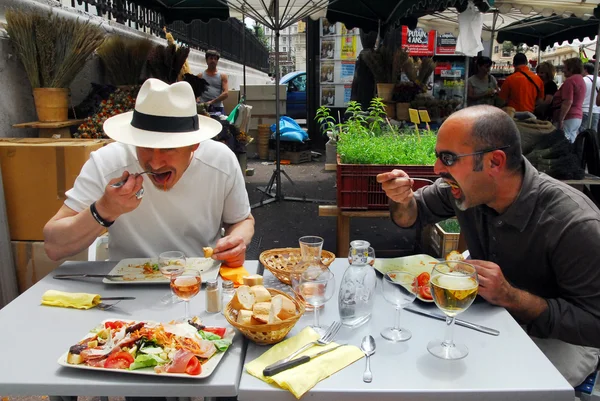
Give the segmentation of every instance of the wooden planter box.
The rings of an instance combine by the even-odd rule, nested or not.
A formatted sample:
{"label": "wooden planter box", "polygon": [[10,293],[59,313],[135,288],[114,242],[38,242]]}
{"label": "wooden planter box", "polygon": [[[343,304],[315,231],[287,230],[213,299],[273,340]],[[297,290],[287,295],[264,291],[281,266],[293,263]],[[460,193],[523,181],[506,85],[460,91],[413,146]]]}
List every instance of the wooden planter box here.
{"label": "wooden planter box", "polygon": [[[434,166],[398,165],[384,165],[342,164],[338,154],[337,159],[337,202],[338,208],[345,210],[384,210],[388,209],[388,199],[380,184],[376,180],[376,176],[381,173],[388,172],[394,169],[401,169],[412,177],[427,178],[433,180],[438,178],[434,171]],[[413,189],[417,189],[428,184],[421,181],[415,181]]]}
{"label": "wooden planter box", "polygon": [[434,224],[431,228],[427,243],[434,253],[434,256],[438,257],[443,258],[453,250],[458,250],[459,241],[460,233],[450,233],[443,230],[439,223]]}

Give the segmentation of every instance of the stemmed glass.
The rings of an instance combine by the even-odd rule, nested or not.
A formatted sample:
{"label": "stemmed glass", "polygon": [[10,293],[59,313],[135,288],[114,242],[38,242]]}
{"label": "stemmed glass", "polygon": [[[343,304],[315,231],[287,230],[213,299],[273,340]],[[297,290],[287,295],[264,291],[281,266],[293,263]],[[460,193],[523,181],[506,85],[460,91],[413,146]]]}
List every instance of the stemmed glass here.
{"label": "stemmed glass", "polygon": [[389,271],[383,277],[382,284],[384,298],[395,307],[396,311],[395,316],[395,322],[393,327],[388,327],[381,331],[381,336],[387,340],[394,342],[408,341],[412,336],[412,334],[409,330],[400,327],[400,322],[401,310],[406,306],[412,303],[416,297],[416,293],[413,287],[416,282],[416,277],[409,273],[401,271]]}
{"label": "stemmed glass", "polygon": [[[291,286],[297,300],[305,305],[307,311],[312,310],[313,306],[305,302],[299,289],[301,274],[307,269],[313,267],[319,267],[324,270],[328,269],[327,266],[322,263],[321,259],[322,249],[324,241],[323,237],[313,236],[304,236],[299,239],[302,260],[294,267],[290,273],[290,278]],[[318,308],[322,308],[321,304]]]}
{"label": "stemmed glass", "polygon": [[333,273],[328,269],[323,269],[316,267],[310,267],[302,273],[298,289],[306,303],[313,307],[314,317],[314,322],[311,327],[320,335],[324,335],[325,329],[321,328],[319,322],[319,312],[317,309],[326,303],[333,295],[335,291],[335,278]]}
{"label": "stemmed glass", "polygon": [[[186,258],[183,252],[177,251],[168,251],[160,254],[158,260],[159,269],[163,276],[170,281],[174,277],[183,273],[186,267]],[[161,302],[164,304],[173,304],[181,301],[175,296],[170,292],[161,297]]]}
{"label": "stemmed glass", "polygon": [[474,266],[465,262],[453,261],[446,261],[435,265],[431,275],[430,286],[431,284],[431,292],[435,303],[442,312],[447,315],[446,322],[446,331],[445,340],[434,340],[428,343],[427,349],[430,353],[438,358],[452,360],[465,358],[468,354],[468,348],[462,344],[455,344],[453,341],[453,329],[455,322],[455,317],[460,313],[464,312],[472,303],[477,295],[478,287],[478,279],[476,270]]}
{"label": "stemmed glass", "polygon": [[201,274],[198,270],[189,269],[176,276],[171,276],[170,287],[175,295],[184,301],[185,305],[185,315],[181,321],[188,321],[190,317],[189,314],[189,301],[199,293],[201,285]]}

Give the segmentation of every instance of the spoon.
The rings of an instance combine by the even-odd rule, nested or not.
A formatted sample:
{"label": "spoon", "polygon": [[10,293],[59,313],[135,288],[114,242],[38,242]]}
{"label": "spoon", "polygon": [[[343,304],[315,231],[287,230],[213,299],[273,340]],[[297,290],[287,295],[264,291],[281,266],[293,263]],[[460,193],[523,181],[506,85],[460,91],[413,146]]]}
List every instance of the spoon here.
{"label": "spoon", "polygon": [[[123,186],[126,183],[128,178],[121,181],[111,184],[111,187],[115,188],[119,188]],[[141,173],[134,174],[135,176],[139,176],[145,174],[153,175],[157,175],[157,174],[149,170]]]}
{"label": "spoon", "polygon": [[374,354],[376,346],[375,339],[370,335],[364,337],[361,343],[360,347],[366,356],[366,366],[365,371],[363,375],[363,381],[369,384],[372,380],[372,374],[370,368],[370,356]]}

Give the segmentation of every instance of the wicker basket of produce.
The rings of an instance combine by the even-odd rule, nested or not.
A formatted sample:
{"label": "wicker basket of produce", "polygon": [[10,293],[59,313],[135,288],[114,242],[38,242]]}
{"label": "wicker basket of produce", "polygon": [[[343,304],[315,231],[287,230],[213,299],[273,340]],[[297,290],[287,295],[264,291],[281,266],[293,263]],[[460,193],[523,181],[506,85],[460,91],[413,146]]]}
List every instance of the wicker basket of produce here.
{"label": "wicker basket of produce", "polygon": [[[259,257],[260,262],[276,277],[282,282],[291,286],[290,274],[299,262],[302,260],[300,248],[278,248],[262,252]],[[321,259],[322,263],[328,266],[335,260],[335,254],[329,251],[322,250],[321,255]]]}
{"label": "wicker basket of produce", "polygon": [[239,286],[231,302],[225,306],[224,314],[228,322],[250,340],[258,344],[274,344],[282,341],[304,313],[305,309],[303,305],[285,293],[275,289],[266,289],[263,285],[249,286]]}

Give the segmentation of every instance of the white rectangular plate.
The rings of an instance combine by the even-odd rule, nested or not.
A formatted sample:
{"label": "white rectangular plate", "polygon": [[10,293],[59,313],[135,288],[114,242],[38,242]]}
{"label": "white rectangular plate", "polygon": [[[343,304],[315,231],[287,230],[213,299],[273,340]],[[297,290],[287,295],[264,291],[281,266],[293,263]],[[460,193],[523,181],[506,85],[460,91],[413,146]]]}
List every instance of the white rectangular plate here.
{"label": "white rectangular plate", "polygon": [[[435,264],[440,261],[426,254],[419,254],[404,257],[394,258],[377,258],[374,264],[374,268],[381,273],[384,274],[390,271],[397,270],[407,272],[415,276],[415,277],[424,272],[431,273]],[[433,300],[423,299],[418,294],[416,298],[424,302],[433,302]]]}
{"label": "white rectangular plate", "polygon": [[[143,267],[137,267],[149,262],[152,264],[158,263],[158,258],[129,258],[121,260],[110,272],[109,275],[122,275],[125,277],[117,278],[104,278],[102,283],[109,284],[168,284],[169,280],[164,277],[159,270],[150,274],[143,274]],[[201,272],[201,277],[203,283],[209,280],[215,280],[218,276],[221,262],[213,259],[200,257],[191,257],[186,259],[188,268],[197,270]]]}
{"label": "white rectangular plate", "polygon": [[[212,374],[227,351],[223,352],[218,352],[205,363],[202,366],[202,370],[200,374],[194,376],[182,373],[156,373],[153,367],[151,367],[133,370],[121,369],[108,369],[100,367],[93,367],[85,365],[75,365],[67,363],[68,350],[58,359],[57,363],[63,367],[87,370],[112,372],[129,374],[168,377],[174,377],[192,379],[202,379],[208,377]],[[233,340],[235,334],[235,330],[228,329],[225,339]],[[105,321],[120,320],[124,320],[122,319],[108,319]]]}

